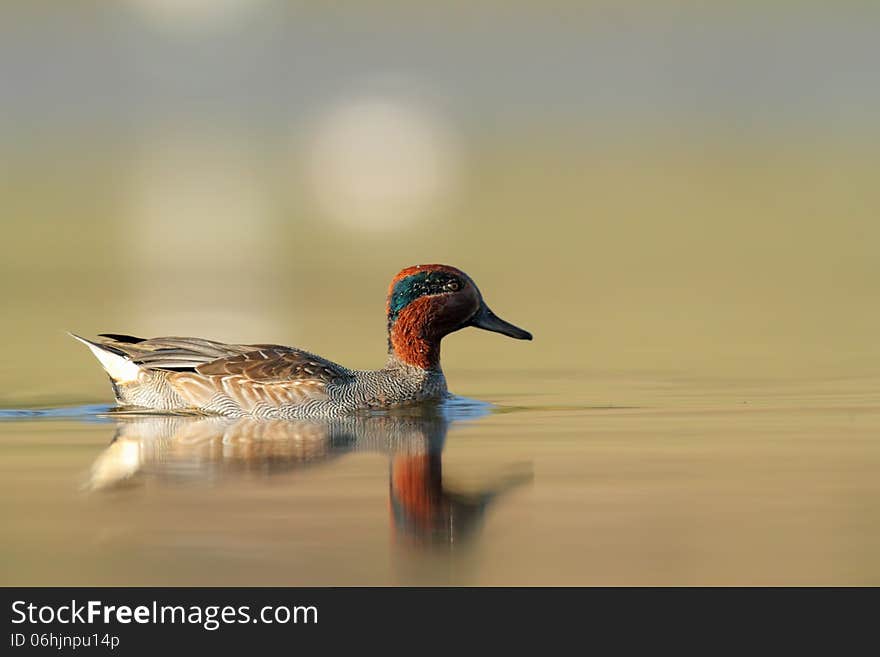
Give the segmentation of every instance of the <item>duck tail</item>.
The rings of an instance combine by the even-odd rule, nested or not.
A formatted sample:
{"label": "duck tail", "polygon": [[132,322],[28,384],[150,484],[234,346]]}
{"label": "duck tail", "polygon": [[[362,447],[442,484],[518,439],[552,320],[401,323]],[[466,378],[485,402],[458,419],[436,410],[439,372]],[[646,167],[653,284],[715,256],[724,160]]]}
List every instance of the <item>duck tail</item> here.
{"label": "duck tail", "polygon": [[72,333],[68,332],[70,336],[87,346],[100,363],[110,377],[114,384],[129,383],[137,380],[143,370],[127,356],[122,352],[111,345],[92,341]]}

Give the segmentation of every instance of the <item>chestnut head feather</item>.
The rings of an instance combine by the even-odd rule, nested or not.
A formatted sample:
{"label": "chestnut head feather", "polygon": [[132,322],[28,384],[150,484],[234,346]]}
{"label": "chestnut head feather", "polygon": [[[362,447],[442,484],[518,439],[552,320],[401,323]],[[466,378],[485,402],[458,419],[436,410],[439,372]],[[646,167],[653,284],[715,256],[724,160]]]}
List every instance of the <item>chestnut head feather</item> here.
{"label": "chestnut head feather", "polygon": [[409,267],[398,273],[392,280],[389,288],[386,306],[388,329],[389,352],[405,363],[426,369],[439,368],[439,342],[445,336],[469,325],[520,339],[532,340],[532,334],[497,317],[486,305],[479,290],[471,278],[459,269],[447,265],[434,264]]}

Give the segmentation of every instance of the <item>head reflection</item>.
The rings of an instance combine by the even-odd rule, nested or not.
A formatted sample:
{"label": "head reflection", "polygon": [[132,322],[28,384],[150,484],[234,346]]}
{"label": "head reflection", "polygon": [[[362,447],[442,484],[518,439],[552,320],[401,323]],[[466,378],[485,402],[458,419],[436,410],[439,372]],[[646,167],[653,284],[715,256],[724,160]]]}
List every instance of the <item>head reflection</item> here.
{"label": "head reflection", "polygon": [[93,463],[87,485],[91,491],[117,490],[149,483],[166,484],[189,481],[220,481],[224,478],[248,475],[266,476],[287,473],[319,463],[326,463],[355,451],[383,453],[389,457],[389,503],[393,533],[397,544],[419,548],[452,548],[465,545],[479,533],[488,505],[504,491],[530,478],[525,475],[509,477],[476,490],[462,492],[443,484],[442,453],[448,428],[454,420],[473,419],[486,413],[482,407],[463,415],[460,409],[453,420],[441,407],[428,407],[386,414],[307,420],[264,420],[203,417],[139,415],[115,417],[116,429],[112,442]]}

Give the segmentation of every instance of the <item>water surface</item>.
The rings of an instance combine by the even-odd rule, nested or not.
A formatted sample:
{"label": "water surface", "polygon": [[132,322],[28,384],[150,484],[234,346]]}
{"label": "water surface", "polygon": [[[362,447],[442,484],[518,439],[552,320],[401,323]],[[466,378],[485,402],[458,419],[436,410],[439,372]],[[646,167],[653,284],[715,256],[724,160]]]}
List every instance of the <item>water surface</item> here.
{"label": "water surface", "polygon": [[[709,380],[636,373],[543,372],[467,374],[468,387],[481,390],[485,403],[461,398],[444,407],[329,422],[256,422],[182,417],[118,416],[108,406],[88,405],[3,414],[0,423],[0,496],[3,508],[3,584],[136,585],[671,584],[880,584],[880,408],[875,393],[879,379],[779,380]],[[527,380],[532,393],[511,392]]]}

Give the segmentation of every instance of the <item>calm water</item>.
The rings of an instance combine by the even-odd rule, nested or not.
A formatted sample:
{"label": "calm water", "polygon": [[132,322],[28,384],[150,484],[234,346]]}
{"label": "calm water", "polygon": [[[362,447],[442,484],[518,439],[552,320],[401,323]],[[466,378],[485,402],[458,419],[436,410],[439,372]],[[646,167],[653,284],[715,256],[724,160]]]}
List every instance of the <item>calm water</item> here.
{"label": "calm water", "polygon": [[4,411],[0,425],[3,584],[224,585],[569,584],[880,584],[880,404],[877,399],[878,379],[780,380],[717,380],[630,373],[560,372],[454,374],[480,401],[460,398],[440,408],[327,422],[255,422],[181,417],[117,416],[105,405],[74,405],[52,410]]}

